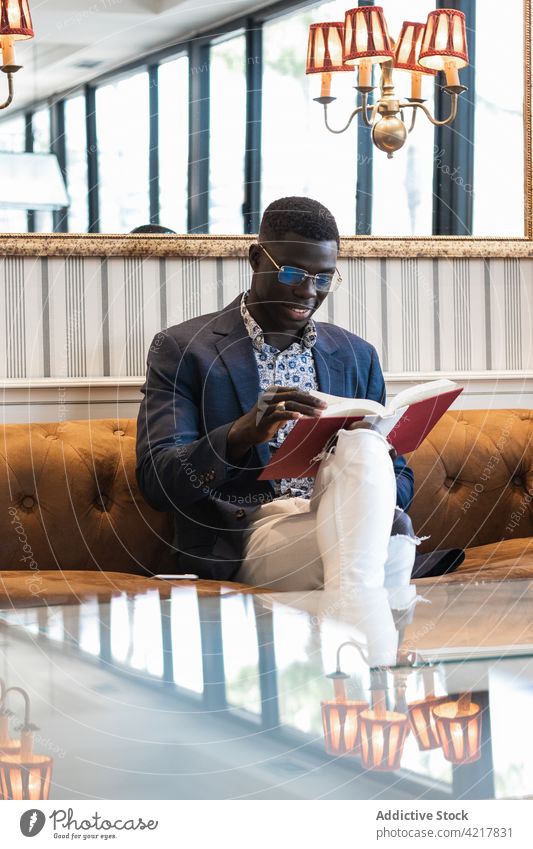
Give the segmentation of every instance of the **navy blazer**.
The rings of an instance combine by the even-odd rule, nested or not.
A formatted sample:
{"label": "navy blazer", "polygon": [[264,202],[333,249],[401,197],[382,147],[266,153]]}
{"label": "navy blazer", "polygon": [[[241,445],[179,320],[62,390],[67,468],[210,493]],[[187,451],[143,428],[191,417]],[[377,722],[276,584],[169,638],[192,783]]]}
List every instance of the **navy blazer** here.
{"label": "navy blazer", "polygon": [[[156,335],[148,352],[146,381],[142,388],[143,397],[138,417],[136,474],[139,487],[147,502],[156,510],[173,511],[175,519],[175,545],[180,570],[194,572],[205,578],[232,579],[239,568],[243,553],[243,533],[253,512],[262,504],[273,500],[274,492],[270,482],[256,480],[271,454],[267,443],[253,448],[236,465],[227,461],[227,435],[233,421],[249,411],[256,402],[260,391],[258,371],[252,344],[240,316],[240,295],[220,312],[204,315],[169,328]],[[320,390],[340,396],[369,398],[384,403],[385,385],[377,354],[373,346],[359,337],[331,324],[317,322],[317,340],[312,350]],[[395,461],[399,507],[407,508],[413,496],[413,474],[401,457]]]}

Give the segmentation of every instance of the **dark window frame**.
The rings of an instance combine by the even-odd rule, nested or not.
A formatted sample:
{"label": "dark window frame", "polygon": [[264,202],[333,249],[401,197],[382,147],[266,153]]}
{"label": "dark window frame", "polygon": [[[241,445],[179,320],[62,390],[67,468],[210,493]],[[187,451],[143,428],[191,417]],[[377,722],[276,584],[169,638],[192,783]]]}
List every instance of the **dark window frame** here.
{"label": "dark window frame", "polygon": [[[188,213],[187,232],[207,233],[209,226],[209,52],[211,43],[224,36],[244,30],[246,37],[246,123],[243,219],[243,233],[255,233],[259,227],[262,185],[261,180],[262,92],[263,61],[262,30],[264,23],[315,5],[317,0],[280,0],[266,8],[207,29],[195,37],[183,40],[102,74],[85,84],[68,91],[68,98],[84,93],[86,109],[88,184],[88,233],[99,233],[98,143],[96,129],[95,90],[105,84],[144,70],[148,72],[150,83],[150,116],[149,175],[150,223],[159,223],[159,146],[157,73],[160,63],[186,54],[189,59],[189,157],[187,203]],[[435,128],[435,150],[445,150],[445,162],[435,156],[433,175],[434,194],[433,207],[433,235],[471,235],[473,216],[473,193],[460,192],[456,182],[443,180],[444,164],[465,176],[464,181],[473,186],[475,89],[473,62],[463,73],[469,92],[461,98],[458,118],[453,127]],[[358,126],[354,154],[360,162],[365,162],[365,169],[358,169],[354,233],[361,235],[371,235],[373,194],[372,185],[372,165],[375,152],[368,129]],[[437,0],[436,6],[462,9],[475,30],[475,0]],[[26,150],[30,150],[28,132],[34,113],[48,103],[47,98],[11,112],[10,117],[23,112],[27,123]],[[67,95],[65,91],[51,109],[52,128],[57,127]],[[68,214],[61,212],[54,214],[54,229],[63,232],[68,228]],[[436,108],[438,113],[449,107],[447,96],[436,85]],[[58,154],[66,152],[66,138],[51,138]],[[67,156],[61,155],[60,165],[68,180]],[[475,39],[469,38],[471,60],[475,55]],[[34,226],[34,215],[28,211],[28,229]],[[374,0],[359,0],[359,5],[373,5]],[[204,68],[202,73],[192,74],[193,67]]]}

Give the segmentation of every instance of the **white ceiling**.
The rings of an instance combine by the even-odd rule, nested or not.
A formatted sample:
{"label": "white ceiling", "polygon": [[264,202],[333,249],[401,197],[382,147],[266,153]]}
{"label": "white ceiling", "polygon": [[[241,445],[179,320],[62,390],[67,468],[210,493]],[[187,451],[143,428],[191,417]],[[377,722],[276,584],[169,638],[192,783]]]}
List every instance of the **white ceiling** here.
{"label": "white ceiling", "polygon": [[[35,39],[16,43],[16,61],[25,67],[15,77],[16,108],[72,88],[122,64],[160,47],[172,44],[196,32],[268,4],[268,0],[190,0],[30,0],[35,35]],[[0,85],[5,82],[1,74]],[[4,94],[0,88],[0,100]]]}

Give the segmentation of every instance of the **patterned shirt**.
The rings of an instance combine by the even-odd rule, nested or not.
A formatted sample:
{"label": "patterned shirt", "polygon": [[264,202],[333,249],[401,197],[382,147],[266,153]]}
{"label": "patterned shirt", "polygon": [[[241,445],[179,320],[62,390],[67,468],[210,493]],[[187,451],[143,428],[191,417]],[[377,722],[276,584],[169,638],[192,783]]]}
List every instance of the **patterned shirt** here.
{"label": "patterned shirt", "polygon": [[[246,301],[249,293],[248,289],[241,301],[241,315],[252,343],[257,364],[261,391],[265,391],[270,385],[288,386],[308,392],[319,389],[312,351],[317,337],[316,327],[312,319],[308,321],[303,331],[300,341],[296,341],[283,351],[265,343],[262,329],[255,321],[246,307]],[[275,497],[299,497],[310,498],[315,478],[304,478],[302,479],[283,479],[271,482],[275,492]],[[271,453],[280,446],[297,421],[289,421],[279,429],[269,444]]]}

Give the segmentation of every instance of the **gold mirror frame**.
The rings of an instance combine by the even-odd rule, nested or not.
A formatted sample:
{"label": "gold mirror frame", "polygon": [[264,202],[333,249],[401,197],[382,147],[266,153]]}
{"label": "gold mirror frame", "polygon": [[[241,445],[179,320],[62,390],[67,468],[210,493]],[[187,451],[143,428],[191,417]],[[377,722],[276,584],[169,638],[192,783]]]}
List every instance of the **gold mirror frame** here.
{"label": "gold mirror frame", "polygon": [[[515,238],[488,238],[435,236],[422,238],[412,237],[383,237],[349,236],[342,237],[340,255],[344,257],[384,258],[427,257],[443,258],[450,257],[490,258],[505,257],[525,258],[533,257],[532,130],[531,8],[533,0],[524,0],[524,236]],[[247,257],[248,247],[255,237],[250,235],[195,235],[163,236],[157,235],[27,234],[0,234],[1,256],[55,257],[111,257],[115,256],[144,257]]]}

